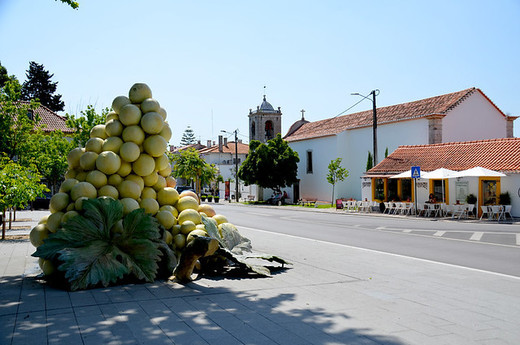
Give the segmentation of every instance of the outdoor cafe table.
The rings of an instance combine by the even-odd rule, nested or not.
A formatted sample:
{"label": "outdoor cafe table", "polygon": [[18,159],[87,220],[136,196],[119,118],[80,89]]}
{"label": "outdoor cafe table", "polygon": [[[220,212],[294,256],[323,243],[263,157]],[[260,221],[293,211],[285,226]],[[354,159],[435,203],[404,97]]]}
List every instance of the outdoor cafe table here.
{"label": "outdoor cafe table", "polygon": [[471,204],[452,204],[454,205],[449,205],[450,210],[452,214],[452,219],[456,217],[459,219],[464,216],[464,217],[468,218],[469,217],[469,213],[473,211],[475,205]]}

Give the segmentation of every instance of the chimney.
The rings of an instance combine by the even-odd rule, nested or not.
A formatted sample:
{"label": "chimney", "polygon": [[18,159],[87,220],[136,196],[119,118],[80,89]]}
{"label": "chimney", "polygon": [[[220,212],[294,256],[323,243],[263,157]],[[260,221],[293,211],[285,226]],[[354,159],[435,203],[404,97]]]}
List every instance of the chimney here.
{"label": "chimney", "polygon": [[220,135],[218,137],[218,144],[219,152],[223,152],[223,137],[224,136]]}
{"label": "chimney", "polygon": [[207,140],[207,146],[208,148],[211,147],[211,140]]}
{"label": "chimney", "polygon": [[224,138],[224,144],[222,145],[227,146],[227,138],[228,137]]}

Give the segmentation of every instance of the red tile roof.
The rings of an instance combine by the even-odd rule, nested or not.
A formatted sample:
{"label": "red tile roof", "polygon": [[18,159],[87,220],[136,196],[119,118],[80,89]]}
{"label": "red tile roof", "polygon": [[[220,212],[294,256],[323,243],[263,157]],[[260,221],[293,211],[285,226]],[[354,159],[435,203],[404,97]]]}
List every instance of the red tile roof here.
{"label": "red tile roof", "polygon": [[[487,98],[480,89],[474,88],[470,88],[461,91],[401,104],[377,108],[377,115],[378,125],[426,117],[434,115],[445,115],[449,111],[465,100],[467,97],[475,92],[479,92]],[[295,141],[333,135],[337,134],[346,130],[364,127],[372,126],[372,110],[360,112],[336,117],[304,124],[291,134],[287,135],[284,139],[288,141]],[[505,115],[490,101],[504,117]]]}
{"label": "red tile roof", "polygon": [[[235,154],[235,142],[227,142],[227,145],[223,145],[222,148],[223,152],[221,153],[226,153]],[[237,148],[238,154],[248,154],[249,152],[249,145],[243,143],[239,141],[238,143],[238,147]],[[219,145],[215,145],[204,149],[201,149],[199,152],[202,154],[217,153],[219,153]]]}
{"label": "red tile roof", "polygon": [[[48,133],[53,131],[60,130],[64,133],[73,133],[74,130],[66,126],[66,121],[65,117],[59,115],[48,108],[42,105],[41,105],[36,109],[35,108],[34,113],[39,115],[40,119],[40,123],[36,126],[41,127],[43,131]],[[28,105],[31,102],[25,101],[19,101],[20,104]]]}
{"label": "red tile roof", "polygon": [[422,171],[432,171],[439,168],[444,168],[458,171],[480,166],[489,169],[503,172],[507,174],[513,172],[520,173],[520,138],[504,138],[502,139],[495,139],[474,141],[446,143],[426,145],[400,146],[386,158],[376,166],[368,171],[366,175],[397,174],[408,170],[413,166],[420,166]]}
{"label": "red tile roof", "polygon": [[180,147],[170,146],[170,152],[175,153],[179,153],[190,148],[192,148],[198,151],[199,151],[206,148],[206,146],[202,145],[199,141],[198,143],[186,145]]}

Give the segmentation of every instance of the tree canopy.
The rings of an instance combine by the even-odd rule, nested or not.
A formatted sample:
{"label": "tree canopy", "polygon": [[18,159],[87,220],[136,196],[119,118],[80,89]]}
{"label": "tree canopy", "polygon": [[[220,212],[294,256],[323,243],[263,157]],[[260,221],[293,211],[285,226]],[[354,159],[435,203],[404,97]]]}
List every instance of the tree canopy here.
{"label": "tree canopy", "polygon": [[189,125],[184,132],[181,139],[180,144],[180,145],[184,146],[196,143],[196,140],[195,135],[193,130]]}
{"label": "tree canopy", "polygon": [[90,137],[90,132],[92,128],[96,125],[105,123],[106,117],[110,110],[107,108],[103,109],[101,114],[98,114],[95,109],[92,105],[88,105],[86,110],[80,112],[81,116],[76,117],[75,115],[67,114],[65,115],[66,119],[66,126],[74,130],[73,137],[73,141],[76,146],[84,147],[86,143]]}
{"label": "tree canopy", "polygon": [[6,68],[0,63],[0,88],[4,87],[5,83],[10,79]]}
{"label": "tree canopy", "polygon": [[280,133],[274,138],[264,143],[254,140],[249,143],[249,153],[246,159],[239,169],[238,176],[247,185],[256,184],[263,188],[269,188],[277,190],[283,187],[291,185],[297,181],[297,164],[299,160],[298,154],[290,148],[287,142],[281,138]]}
{"label": "tree canopy", "polygon": [[[5,156],[0,159],[0,211],[4,214],[7,209],[26,206],[29,202],[35,200],[38,196],[42,196],[43,192],[47,190],[46,186],[40,182],[41,178],[35,166],[24,167]],[[5,239],[5,226],[3,226],[2,235],[2,239]]]}
{"label": "tree canopy", "polygon": [[335,184],[339,181],[343,181],[347,176],[348,178],[349,174],[348,170],[342,167],[341,166],[342,159],[340,158],[336,158],[336,159],[331,161],[328,166],[327,182],[331,184],[332,184],[332,204],[334,204],[334,194]]}
{"label": "tree canopy", "polygon": [[177,178],[183,178],[189,181],[194,181],[197,193],[200,193],[201,186],[211,182],[217,178],[218,173],[218,169],[212,164],[207,163],[199,154],[198,151],[193,148],[190,148],[183,150],[178,154],[172,154],[169,159],[173,162],[172,175]]}
{"label": "tree canopy", "polygon": [[[16,156],[20,156],[22,152],[23,144],[27,139],[35,126],[39,121],[39,117],[33,111],[38,107],[38,103],[33,101],[29,103],[21,103],[10,100],[8,95],[1,92],[0,97],[0,152],[12,159]],[[31,116],[27,115],[34,114]]]}
{"label": "tree canopy", "polygon": [[38,171],[46,180],[52,191],[56,192],[58,187],[61,182],[68,167],[67,156],[70,151],[75,145],[67,139],[61,131],[55,131],[45,135],[41,129],[29,136],[23,146],[23,153],[20,157],[20,163],[25,166],[34,165]]}
{"label": "tree canopy", "polygon": [[52,82],[51,79],[54,75],[45,70],[44,66],[33,61],[30,61],[29,68],[26,72],[27,81],[24,82],[22,86],[21,95],[21,100],[38,100],[43,105],[55,112],[64,110],[65,103],[60,99],[62,96],[58,94],[54,94],[56,91],[58,82]]}
{"label": "tree canopy", "polygon": [[9,76],[6,68],[0,64],[0,93],[2,97],[1,101],[7,101],[5,100],[13,101],[17,101],[20,99],[22,86],[18,80],[14,75]]}
{"label": "tree canopy", "polygon": [[[74,9],[77,9],[79,7],[79,3],[77,1],[67,0],[59,0],[63,3],[67,4]],[[54,0],[56,1],[58,0]]]}

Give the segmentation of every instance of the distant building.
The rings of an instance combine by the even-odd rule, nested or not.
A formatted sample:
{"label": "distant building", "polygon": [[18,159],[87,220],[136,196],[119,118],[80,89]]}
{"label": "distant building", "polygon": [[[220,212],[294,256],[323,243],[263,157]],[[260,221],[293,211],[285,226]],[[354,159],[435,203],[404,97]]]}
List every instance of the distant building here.
{"label": "distant building", "polygon": [[[219,172],[224,181],[218,185],[218,188],[221,198],[230,198],[234,199],[234,195],[236,191],[235,178],[236,173],[235,172],[236,152],[238,156],[238,167],[243,163],[247,156],[249,151],[249,145],[245,144],[240,140],[236,143],[227,141],[227,138],[223,138],[223,136],[219,136],[218,144],[210,146],[211,142],[208,142],[208,146],[199,150],[200,155],[202,156],[207,163],[214,164],[219,170]],[[239,184],[239,193],[241,194],[241,198],[248,198],[249,195],[254,195],[254,186],[252,191],[252,186],[244,186],[243,184]]]}
{"label": "distant building", "polygon": [[[420,145],[500,138],[509,138],[513,136],[513,122],[517,117],[505,115],[480,89],[472,88],[465,90],[411,102],[385,107],[377,108],[378,130],[378,156],[383,158],[386,148],[390,153],[402,145]],[[372,149],[372,110],[312,122],[308,122],[303,118],[294,124],[284,138],[299,155],[298,173],[299,183],[295,185],[293,193],[303,198],[316,198],[320,200],[330,200],[331,186],[326,179],[329,161],[342,157],[342,166],[349,170],[350,175],[344,181],[337,184],[335,188],[337,198],[361,199],[360,179],[365,174],[368,154]]]}

